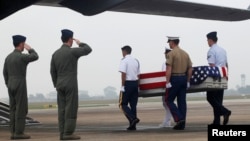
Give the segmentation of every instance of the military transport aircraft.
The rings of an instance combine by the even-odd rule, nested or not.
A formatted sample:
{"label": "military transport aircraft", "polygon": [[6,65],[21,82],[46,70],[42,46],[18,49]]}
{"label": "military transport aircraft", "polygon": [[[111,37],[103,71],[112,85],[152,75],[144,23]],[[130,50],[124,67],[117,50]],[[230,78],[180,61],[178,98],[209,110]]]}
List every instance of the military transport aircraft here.
{"label": "military transport aircraft", "polygon": [[66,7],[73,10],[81,13],[86,16],[90,16],[98,14],[105,11],[122,12],[143,14],[158,15],[166,16],[183,17],[201,19],[215,20],[224,21],[238,21],[250,19],[250,12],[249,8],[247,9],[240,9],[225,7],[209,5],[199,3],[187,2],[176,0],[0,0],[0,20],[1,20],[22,9],[32,5],[51,6],[62,7]]}
{"label": "military transport aircraft", "polygon": [[[57,7],[66,7],[70,9],[80,13],[86,16],[92,16],[101,13],[105,11],[120,12],[132,13],[153,15],[166,16],[183,17],[190,18],[211,20],[224,21],[239,21],[246,20],[250,19],[250,8],[246,9],[240,9],[210,5],[203,4],[199,3],[187,2],[176,0],[0,0],[0,20],[4,19],[18,11],[32,5],[48,6]],[[8,105],[0,102],[0,125],[7,125],[8,121],[9,113],[9,109]],[[39,122],[35,121],[27,116],[27,124],[39,124]],[[227,88],[223,84],[221,88]],[[159,94],[158,91],[152,95]],[[152,96],[147,94],[143,96]],[[162,72],[155,74],[162,74]]]}

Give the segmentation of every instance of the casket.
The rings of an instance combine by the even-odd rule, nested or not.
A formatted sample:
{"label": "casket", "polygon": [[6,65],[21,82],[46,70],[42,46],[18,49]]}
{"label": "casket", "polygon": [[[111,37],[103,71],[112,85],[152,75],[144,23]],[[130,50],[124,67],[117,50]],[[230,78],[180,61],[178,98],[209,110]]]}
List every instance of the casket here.
{"label": "casket", "polygon": [[[191,88],[187,89],[187,93],[192,93],[208,91],[213,90],[223,89],[227,89],[228,83],[228,79],[227,81],[228,75],[227,68],[225,67],[220,67],[200,66],[195,66],[197,67],[193,67],[192,76],[190,82],[190,87]],[[158,72],[141,73],[140,75],[139,88],[139,96],[142,97],[147,97],[160,96],[164,95],[165,91],[166,79],[166,72],[164,71],[160,71]]]}

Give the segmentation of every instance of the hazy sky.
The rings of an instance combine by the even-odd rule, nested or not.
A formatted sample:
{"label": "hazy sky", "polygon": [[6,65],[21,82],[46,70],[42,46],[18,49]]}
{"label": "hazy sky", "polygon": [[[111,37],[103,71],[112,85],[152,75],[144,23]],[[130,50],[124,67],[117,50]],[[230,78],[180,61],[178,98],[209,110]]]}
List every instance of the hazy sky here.
{"label": "hazy sky", "polygon": [[[1,72],[0,79],[0,97],[8,97],[7,90],[2,73],[4,61],[5,58],[14,48],[12,44],[12,35],[17,34],[25,35],[27,38],[26,42],[38,52],[39,56],[39,60],[28,65],[27,74],[28,94],[42,93],[46,94],[54,90],[50,75],[50,61],[52,53],[61,46],[61,29],[66,28],[70,29],[74,31],[74,37],[92,46],[93,52],[87,56],[80,58],[78,65],[78,81],[80,90],[88,90],[90,95],[99,95],[103,93],[103,89],[107,86],[112,86],[116,87],[118,92],[120,88],[120,75],[118,68],[122,54],[120,48],[125,45],[129,45],[133,48],[132,55],[140,60],[142,73],[147,72],[160,71],[163,63],[165,59],[163,54],[165,47],[168,47],[166,36],[180,36],[180,47],[187,51],[191,57],[194,66],[207,65],[206,55],[209,48],[207,44],[206,33],[213,31],[218,31],[218,44],[227,50],[229,63],[229,88],[235,88],[236,85],[241,85],[241,74],[246,74],[246,84],[250,84],[250,67],[248,66],[250,58],[249,54],[250,48],[249,38],[250,34],[249,30],[250,20],[235,22],[225,22],[161,16],[156,16],[133,14],[110,12],[106,12],[90,17],[82,15],[66,8],[62,8],[35,6],[31,6],[14,14],[7,18],[0,21],[0,35],[1,43],[0,68]],[[250,5],[250,0],[210,0],[208,3],[207,0],[195,0],[201,2],[246,9]]]}

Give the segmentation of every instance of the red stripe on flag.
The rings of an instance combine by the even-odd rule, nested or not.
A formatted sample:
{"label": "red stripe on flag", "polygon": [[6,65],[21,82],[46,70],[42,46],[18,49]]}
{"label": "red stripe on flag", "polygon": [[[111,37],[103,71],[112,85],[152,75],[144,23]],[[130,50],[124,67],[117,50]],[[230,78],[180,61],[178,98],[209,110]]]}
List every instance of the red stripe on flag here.
{"label": "red stripe on flag", "polygon": [[227,75],[227,72],[225,67],[222,67],[223,78],[224,77],[228,76]]}
{"label": "red stripe on flag", "polygon": [[154,89],[159,88],[165,88],[166,82],[158,82],[154,83],[150,83],[144,84],[139,85],[141,91],[142,90]]}
{"label": "red stripe on flag", "polygon": [[227,75],[226,69],[227,68],[223,67],[222,68],[223,77],[226,77]]}
{"label": "red stripe on flag", "polygon": [[167,75],[166,74],[166,72],[164,71],[160,71],[162,72],[156,72],[148,73],[144,73],[140,74],[140,79],[150,78],[155,77],[159,77]]}

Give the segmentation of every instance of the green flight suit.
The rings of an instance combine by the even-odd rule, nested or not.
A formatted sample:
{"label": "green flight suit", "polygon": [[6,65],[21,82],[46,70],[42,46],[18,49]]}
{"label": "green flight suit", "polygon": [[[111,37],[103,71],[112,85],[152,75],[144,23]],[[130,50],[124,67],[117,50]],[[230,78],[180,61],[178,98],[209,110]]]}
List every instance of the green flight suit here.
{"label": "green flight suit", "polygon": [[79,47],[75,48],[72,48],[64,44],[57,50],[56,50],[52,56],[51,62],[51,66],[50,71],[54,87],[56,88],[57,92],[58,115],[60,136],[67,135],[71,135],[74,133],[76,126],[77,115],[78,107],[78,90],[77,69],[78,59],[82,56],[88,55],[92,50],[88,45],[84,43],[80,43]]}
{"label": "green flight suit", "polygon": [[10,125],[11,133],[12,135],[17,134],[23,134],[23,133],[25,129],[26,116],[28,112],[28,102],[27,93],[26,76],[26,72],[27,66],[29,63],[38,59],[38,55],[34,49],[30,49],[28,54],[24,54],[20,51],[16,49],[6,57],[3,70],[4,80],[5,78],[5,83],[8,89],[10,109]]}

